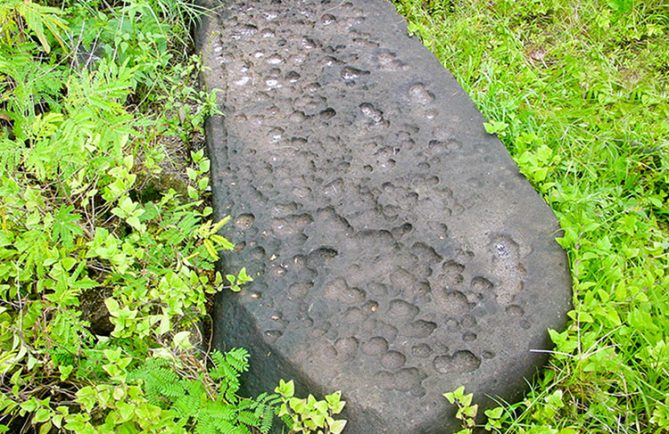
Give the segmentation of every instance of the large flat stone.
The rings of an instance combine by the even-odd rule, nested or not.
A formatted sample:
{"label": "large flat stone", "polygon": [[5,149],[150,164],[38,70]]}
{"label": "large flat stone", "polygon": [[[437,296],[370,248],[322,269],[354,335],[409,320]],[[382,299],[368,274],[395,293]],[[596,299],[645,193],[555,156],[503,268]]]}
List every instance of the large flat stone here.
{"label": "large flat stone", "polygon": [[341,389],[347,401],[348,433],[433,433],[453,431],[458,425],[442,393],[463,385],[485,403],[489,396],[516,399],[546,356],[529,350],[548,348],[547,328],[561,328],[570,302],[570,284],[565,253],[553,242],[559,228],[552,213],[520,173],[500,142],[483,131],[483,119],[455,80],[417,40],[408,36],[405,21],[383,0],[319,1],[257,1],[227,2],[200,27],[198,37],[206,66],[205,83],[219,90],[224,117],[210,118],[208,129],[216,214],[234,216],[234,225],[226,231],[240,251],[225,258],[226,270],[246,266],[256,280],[239,294],[224,293],[216,302],[215,341],[219,347],[244,346],[252,352],[252,372],[246,376],[247,392],[271,390],[281,378],[294,378],[302,392],[320,393]]}

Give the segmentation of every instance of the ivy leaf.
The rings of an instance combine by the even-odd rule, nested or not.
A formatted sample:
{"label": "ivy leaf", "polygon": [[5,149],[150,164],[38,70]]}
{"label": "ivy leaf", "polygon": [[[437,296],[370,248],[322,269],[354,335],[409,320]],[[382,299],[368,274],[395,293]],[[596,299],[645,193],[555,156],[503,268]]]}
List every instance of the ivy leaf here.
{"label": "ivy leaf", "polygon": [[344,429],[348,421],[344,420],[336,420],[330,424],[330,432],[333,434],[341,434]]}
{"label": "ivy leaf", "polygon": [[290,398],[294,396],[294,383],[292,380],[288,382],[286,382],[282,379],[280,379],[279,384],[280,385],[275,388],[275,392],[282,396],[286,398]]}
{"label": "ivy leaf", "polygon": [[509,125],[507,123],[499,121],[493,121],[484,123],[485,131],[489,134],[495,134],[503,136],[505,135],[505,132]]}
{"label": "ivy leaf", "polygon": [[485,410],[484,414],[489,418],[495,419],[499,419],[502,415],[504,408],[502,407],[496,407],[492,409]]}
{"label": "ivy leaf", "polygon": [[87,386],[82,388],[76,392],[76,402],[80,404],[88,413],[93,409],[97,402],[98,398],[96,390],[92,386]]}
{"label": "ivy leaf", "polygon": [[190,332],[186,331],[181,332],[177,333],[173,336],[173,344],[176,349],[186,350],[192,347],[190,340]]}
{"label": "ivy leaf", "polygon": [[60,376],[61,381],[65,381],[68,378],[74,367],[71,365],[60,365],[59,364],[58,369],[61,375]]}

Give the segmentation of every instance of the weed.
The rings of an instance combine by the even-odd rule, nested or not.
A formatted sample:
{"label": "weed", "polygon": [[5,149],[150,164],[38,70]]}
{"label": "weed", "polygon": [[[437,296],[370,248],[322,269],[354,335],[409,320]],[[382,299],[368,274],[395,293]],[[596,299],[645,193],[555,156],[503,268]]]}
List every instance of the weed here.
{"label": "weed", "polygon": [[282,418],[292,433],[340,434],[344,429],[347,422],[341,419],[336,421],[333,417],[342,412],[346,402],[341,400],[341,392],[336,392],[325,396],[324,400],[318,400],[311,394],[305,399],[301,399],[294,396],[294,385],[293,381],[286,382],[280,379],[280,383],[275,390],[279,397],[280,406],[276,415]]}
{"label": "weed", "polygon": [[478,413],[478,405],[472,404],[473,394],[465,394],[465,390],[464,386],[459,386],[455,391],[444,393],[443,396],[447,399],[449,403],[456,405],[457,409],[455,418],[461,421],[463,429],[457,432],[457,434],[471,434],[473,428],[476,424],[475,419]]}

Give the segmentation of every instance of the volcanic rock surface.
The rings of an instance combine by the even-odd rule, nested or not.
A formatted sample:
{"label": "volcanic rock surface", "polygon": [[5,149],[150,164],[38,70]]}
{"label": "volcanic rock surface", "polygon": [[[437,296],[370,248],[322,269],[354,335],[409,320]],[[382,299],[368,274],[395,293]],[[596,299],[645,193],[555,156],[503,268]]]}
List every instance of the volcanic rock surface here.
{"label": "volcanic rock surface", "polygon": [[252,353],[252,372],[244,377],[248,393],[272,390],[281,378],[294,378],[300,392],[322,393],[341,389],[347,403],[348,433],[437,433],[453,431],[459,426],[442,394],[464,384],[483,404],[490,403],[488,396],[516,399],[545,357],[531,349],[548,349],[547,328],[561,328],[569,306],[570,284],[565,253],[553,242],[559,228],[550,210],[522,176],[501,143],[483,130],[483,119],[456,81],[416,39],[408,36],[405,21],[396,14],[391,4],[381,0],[258,0],[221,3],[200,27],[197,34],[205,65],[204,84],[221,90],[219,99],[224,115],[210,118],[207,129],[216,216],[233,215],[233,223],[223,232],[238,245],[238,251],[225,257],[224,270],[233,272],[245,265],[255,280],[239,294],[225,293],[216,301],[215,342],[222,349],[243,345]]}

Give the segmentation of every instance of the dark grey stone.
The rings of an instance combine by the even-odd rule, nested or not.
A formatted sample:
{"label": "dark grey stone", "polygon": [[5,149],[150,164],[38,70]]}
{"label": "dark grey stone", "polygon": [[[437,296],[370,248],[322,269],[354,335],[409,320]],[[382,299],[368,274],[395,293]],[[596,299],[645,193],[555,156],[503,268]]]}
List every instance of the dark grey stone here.
{"label": "dark grey stone", "polygon": [[408,36],[405,22],[386,1],[376,0],[325,1],[255,1],[226,3],[197,30],[207,70],[203,78],[208,87],[222,89],[219,99],[226,116],[210,118],[207,129],[217,216],[232,215],[234,223],[224,232],[238,245],[238,252],[225,257],[224,268],[233,271],[245,265],[256,280],[239,294],[225,293],[216,301],[215,344],[222,348],[245,346],[252,353],[252,371],[245,379],[248,393],[271,390],[281,378],[295,378],[299,390],[320,394],[341,389],[347,402],[348,433],[436,433],[453,431],[458,425],[442,393],[463,385],[485,405],[494,397],[514,400],[525,390],[525,383],[546,359],[530,349],[548,349],[547,328],[561,328],[570,303],[570,282],[565,254],[553,241],[559,229],[550,210],[520,173],[501,143],[482,129],[483,119],[455,80],[417,40]]}

